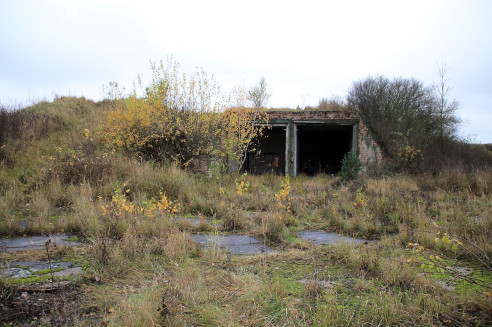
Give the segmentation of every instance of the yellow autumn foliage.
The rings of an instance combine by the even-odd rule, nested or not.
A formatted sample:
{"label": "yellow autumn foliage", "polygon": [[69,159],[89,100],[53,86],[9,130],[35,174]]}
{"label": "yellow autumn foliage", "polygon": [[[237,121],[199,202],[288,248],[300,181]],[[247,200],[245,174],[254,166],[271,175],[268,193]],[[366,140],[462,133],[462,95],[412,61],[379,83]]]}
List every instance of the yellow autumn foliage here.
{"label": "yellow autumn foliage", "polygon": [[[133,153],[142,158],[174,163],[183,168],[198,169],[204,160],[208,161],[213,160],[224,165],[235,161],[239,169],[244,162],[248,151],[255,150],[251,145],[253,140],[260,135],[268,122],[268,116],[257,108],[237,108],[225,110],[219,91],[219,85],[202,70],[197,70],[193,75],[179,74],[179,65],[170,59],[166,65],[162,62],[152,64],[153,78],[150,86],[145,89],[145,96],[139,96],[136,90],[119,106],[109,113],[102,130],[106,143],[112,147]],[[259,125],[253,123],[259,121],[265,124]]]}
{"label": "yellow autumn foliage", "polygon": [[[225,151],[229,160],[236,161],[239,170],[243,165],[246,159],[247,153],[250,151],[256,151],[252,144],[259,136],[260,138],[263,134],[266,127],[267,129],[269,120],[268,115],[265,111],[259,108],[248,108],[243,107],[239,108],[231,108],[225,111],[223,115],[223,130]],[[261,124],[255,124],[252,122],[261,122]]]}
{"label": "yellow autumn foliage", "polygon": [[145,89],[145,96],[138,96],[136,90],[126,99],[125,104],[110,112],[103,130],[107,143],[116,148],[134,153],[143,158],[159,161],[167,160],[185,168],[202,156],[210,154],[217,150],[220,139],[221,107],[218,96],[218,85],[202,71],[198,71],[190,76],[179,74],[179,66],[171,60],[166,67],[163,62],[152,64],[153,78],[151,85]]}

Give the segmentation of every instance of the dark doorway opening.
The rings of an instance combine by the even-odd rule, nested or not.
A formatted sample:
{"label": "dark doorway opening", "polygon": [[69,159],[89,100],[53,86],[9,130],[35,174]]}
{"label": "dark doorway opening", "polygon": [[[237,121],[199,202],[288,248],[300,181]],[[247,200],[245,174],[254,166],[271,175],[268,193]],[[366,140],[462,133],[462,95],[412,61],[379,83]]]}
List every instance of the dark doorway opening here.
{"label": "dark doorway opening", "polygon": [[254,153],[249,153],[246,159],[244,170],[253,174],[260,174],[268,172],[271,172],[279,174],[285,174],[285,161],[286,139],[286,130],[285,126],[274,126],[269,129],[264,129],[264,135],[256,141],[254,147],[258,150]]}
{"label": "dark doorway opening", "polygon": [[297,174],[314,175],[320,173],[334,174],[339,172],[341,168],[341,161],[346,153],[352,150],[353,134],[353,125],[306,125],[297,125]]}

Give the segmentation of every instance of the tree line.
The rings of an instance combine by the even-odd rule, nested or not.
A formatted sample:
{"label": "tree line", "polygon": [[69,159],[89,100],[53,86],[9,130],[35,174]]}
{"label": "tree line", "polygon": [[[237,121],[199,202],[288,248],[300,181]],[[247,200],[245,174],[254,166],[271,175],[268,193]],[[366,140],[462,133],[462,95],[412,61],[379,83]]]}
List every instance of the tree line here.
{"label": "tree line", "polygon": [[402,170],[435,170],[441,167],[459,165],[471,168],[491,164],[491,154],[482,146],[473,146],[467,143],[458,136],[457,131],[461,121],[457,114],[461,104],[456,100],[449,98],[451,87],[446,76],[447,67],[443,64],[438,67],[438,83],[432,86],[426,86],[419,80],[412,78],[403,78],[399,77],[391,79],[383,76],[369,77],[353,83],[347,95],[346,104],[351,109],[357,111],[383,149],[393,169]]}

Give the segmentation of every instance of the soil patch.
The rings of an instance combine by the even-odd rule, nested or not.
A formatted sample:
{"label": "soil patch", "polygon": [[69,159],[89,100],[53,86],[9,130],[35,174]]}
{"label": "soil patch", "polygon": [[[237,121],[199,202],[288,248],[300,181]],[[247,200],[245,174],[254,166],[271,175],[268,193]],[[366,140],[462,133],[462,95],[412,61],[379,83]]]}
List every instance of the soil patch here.
{"label": "soil patch", "polygon": [[22,325],[48,325],[53,326],[70,325],[70,321],[77,316],[79,308],[80,292],[79,288],[73,285],[59,285],[61,286],[53,290],[46,291],[45,289],[40,290],[26,290],[21,288],[12,290],[10,294],[0,302],[0,323],[4,323],[15,322],[16,324],[23,323]]}

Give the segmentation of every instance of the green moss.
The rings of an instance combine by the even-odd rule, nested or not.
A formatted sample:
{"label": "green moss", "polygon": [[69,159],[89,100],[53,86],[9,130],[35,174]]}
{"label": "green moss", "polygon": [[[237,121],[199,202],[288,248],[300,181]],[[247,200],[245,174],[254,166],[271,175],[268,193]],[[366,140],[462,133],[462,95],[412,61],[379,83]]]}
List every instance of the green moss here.
{"label": "green moss", "polygon": [[[422,256],[420,259],[421,263],[421,269],[428,274],[428,276],[435,280],[443,282],[447,282],[454,287],[456,292],[462,294],[478,292],[483,292],[486,288],[480,285],[487,285],[492,288],[492,273],[478,268],[470,268],[474,271],[465,277],[459,276],[459,275],[435,265],[427,258]],[[443,267],[454,267],[458,266],[462,267],[463,263],[456,260],[442,259],[441,261]],[[478,282],[474,282],[475,279]]]}
{"label": "green moss", "polygon": [[36,271],[33,272],[34,275],[42,275],[49,274],[60,271],[65,270],[65,268],[61,267],[54,269],[44,269]]}
{"label": "green moss", "polygon": [[[457,292],[465,294],[466,293],[476,293],[485,292],[486,288],[478,284],[463,278],[456,280],[455,288]],[[476,269],[473,273],[468,276],[479,281],[482,285],[482,283],[488,284],[488,287],[492,287],[492,272],[486,272],[482,270]]]}
{"label": "green moss", "polygon": [[299,239],[295,234],[291,233],[291,234],[285,236],[284,241],[288,242],[289,243],[293,243],[299,240]]}
{"label": "green moss", "polygon": [[9,284],[16,285],[29,284],[46,282],[47,281],[51,281],[51,276],[49,275],[33,275],[23,278],[15,279],[11,278],[8,280]]}
{"label": "green moss", "polygon": [[[12,278],[7,278],[7,283],[11,285],[22,285],[31,284],[42,283],[51,282],[52,278],[51,274],[47,273],[48,274],[38,275],[33,275],[23,278],[16,279]],[[74,280],[74,279],[79,276],[73,275],[70,275],[66,276],[53,276],[53,280],[54,282],[61,281],[70,281]]]}
{"label": "green moss", "polygon": [[55,215],[51,215],[49,218],[50,221],[54,222],[58,220],[59,218],[59,217]]}

